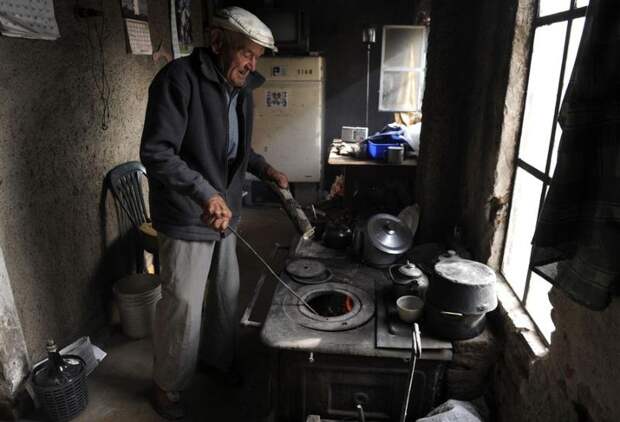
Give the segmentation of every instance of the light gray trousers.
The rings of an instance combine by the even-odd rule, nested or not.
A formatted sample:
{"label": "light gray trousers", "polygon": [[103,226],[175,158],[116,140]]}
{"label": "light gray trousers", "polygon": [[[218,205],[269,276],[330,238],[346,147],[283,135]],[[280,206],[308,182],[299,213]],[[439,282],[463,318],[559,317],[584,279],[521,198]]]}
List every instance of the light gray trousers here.
{"label": "light gray trousers", "polygon": [[[200,348],[201,358],[208,364],[224,370],[229,368],[235,355],[237,339],[237,316],[239,284],[239,272],[236,251],[236,238],[231,235],[217,242],[213,241],[204,242],[177,240],[158,233],[160,265],[160,275],[162,282],[162,298],[157,305],[153,336],[154,354],[154,382],[165,391],[181,391],[187,387],[195,370]],[[206,302],[204,314],[202,305]],[[207,292],[205,302],[205,288]]]}

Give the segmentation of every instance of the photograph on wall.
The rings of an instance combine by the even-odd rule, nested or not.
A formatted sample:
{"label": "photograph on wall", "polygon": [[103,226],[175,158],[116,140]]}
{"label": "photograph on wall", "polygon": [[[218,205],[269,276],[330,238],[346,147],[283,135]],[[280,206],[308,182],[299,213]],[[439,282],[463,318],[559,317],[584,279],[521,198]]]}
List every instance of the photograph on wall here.
{"label": "photograph on wall", "polygon": [[173,53],[174,58],[185,56],[190,54],[193,48],[192,43],[191,9],[191,0],[171,0],[170,4],[171,16],[171,29]]}
{"label": "photograph on wall", "polygon": [[128,51],[135,55],[150,55],[153,53],[148,20],[148,15],[147,0],[121,0],[121,8],[122,14],[125,24],[126,33],[127,37]]}
{"label": "photograph on wall", "polygon": [[121,6],[122,14],[123,18],[135,19],[136,20],[148,21],[148,13],[147,0],[121,0]]}

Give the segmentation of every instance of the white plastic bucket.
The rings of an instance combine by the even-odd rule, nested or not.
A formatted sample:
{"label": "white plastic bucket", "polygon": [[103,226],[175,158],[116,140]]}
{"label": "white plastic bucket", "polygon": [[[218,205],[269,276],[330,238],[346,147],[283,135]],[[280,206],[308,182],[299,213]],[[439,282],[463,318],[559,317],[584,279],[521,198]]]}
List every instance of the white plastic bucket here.
{"label": "white plastic bucket", "polygon": [[118,306],[123,332],[129,337],[137,339],[147,337],[152,334],[152,328],[155,315],[156,304],[161,297],[161,283],[158,276],[149,274],[132,274],[117,281],[114,285],[113,290]]}

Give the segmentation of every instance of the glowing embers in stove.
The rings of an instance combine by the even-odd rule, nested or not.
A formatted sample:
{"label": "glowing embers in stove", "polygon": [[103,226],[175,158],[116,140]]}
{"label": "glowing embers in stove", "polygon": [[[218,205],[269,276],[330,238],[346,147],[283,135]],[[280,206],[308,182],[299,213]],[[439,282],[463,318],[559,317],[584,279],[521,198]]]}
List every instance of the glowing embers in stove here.
{"label": "glowing embers in stove", "polygon": [[333,291],[321,291],[319,292],[314,292],[312,297],[307,300],[308,304],[322,317],[335,317],[345,315],[353,311],[354,301],[351,295]]}
{"label": "glowing embers in stove", "polygon": [[297,293],[317,311],[319,315],[314,314],[302,304],[299,300],[289,293],[283,298],[282,305],[286,315],[300,325],[311,329],[323,331],[343,331],[356,328],[366,323],[374,314],[374,301],[370,294],[359,288],[348,284],[336,282],[328,282],[317,285],[306,285],[296,289]]}

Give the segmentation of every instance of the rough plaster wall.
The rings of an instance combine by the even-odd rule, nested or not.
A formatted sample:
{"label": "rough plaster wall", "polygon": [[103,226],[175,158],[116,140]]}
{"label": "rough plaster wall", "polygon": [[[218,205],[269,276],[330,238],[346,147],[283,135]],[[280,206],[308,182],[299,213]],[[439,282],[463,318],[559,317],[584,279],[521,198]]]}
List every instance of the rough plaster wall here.
{"label": "rough plaster wall", "polygon": [[[99,210],[103,179],[107,171],[117,164],[137,158],[149,82],[159,68],[150,57],[127,55],[125,49],[125,39],[120,12],[120,3],[116,1],[104,2],[109,34],[104,43],[107,75],[112,88],[109,129],[103,132],[100,127],[101,106],[91,73],[83,20],[79,21],[73,15],[74,0],[59,0],[54,3],[62,38],[57,41],[37,41],[0,37],[0,99],[0,205],[0,243],[4,249],[7,266],[30,354],[33,360],[42,355],[45,338],[52,336],[61,345],[100,326],[104,321],[102,298],[119,272],[118,262],[108,260],[109,248],[114,239],[106,239]],[[150,1],[151,40],[156,47],[162,39],[169,49],[168,2]],[[201,40],[200,3],[194,1],[194,36]]]}
{"label": "rough plaster wall", "polygon": [[579,420],[605,421],[620,421],[620,403],[617,398],[620,387],[620,366],[617,361],[620,356],[620,301],[616,297],[605,311],[599,312],[589,310],[575,303],[559,290],[555,289],[551,292],[550,297],[554,310],[552,315],[556,326],[556,331],[553,336],[548,359],[541,363],[552,375],[555,381],[561,385],[566,384],[566,394]]}
{"label": "rough plaster wall", "polygon": [[532,361],[527,348],[523,346],[519,333],[508,331],[505,352],[496,370],[494,386],[500,420],[504,422],[530,421],[535,422],[560,421],[565,422],[584,422],[588,421],[611,422],[620,420],[620,403],[617,398],[620,387],[620,367],[617,362],[620,355],[620,301],[616,298],[605,311],[599,312],[589,310],[573,302],[559,290],[552,289],[550,296],[554,309],[552,314],[556,329],[552,336],[550,349],[545,357]]}
{"label": "rough plaster wall", "polygon": [[11,417],[9,409],[13,407],[11,402],[17,394],[29,370],[28,354],[21,324],[15,307],[15,303],[2,249],[0,246],[0,418]]}
{"label": "rough plaster wall", "polygon": [[503,112],[503,120],[500,138],[499,153],[494,174],[494,184],[492,198],[493,209],[489,214],[489,221],[494,229],[483,247],[488,248],[487,264],[498,269],[502,258],[505,235],[507,229],[509,206],[517,151],[518,139],[520,132],[521,115],[524,109],[525,97],[528,74],[529,52],[533,34],[533,22],[536,15],[537,5],[535,0],[518,0],[517,12],[515,17],[514,34],[512,41],[512,56],[510,60],[508,81]]}

